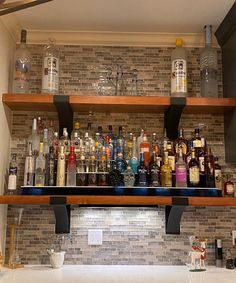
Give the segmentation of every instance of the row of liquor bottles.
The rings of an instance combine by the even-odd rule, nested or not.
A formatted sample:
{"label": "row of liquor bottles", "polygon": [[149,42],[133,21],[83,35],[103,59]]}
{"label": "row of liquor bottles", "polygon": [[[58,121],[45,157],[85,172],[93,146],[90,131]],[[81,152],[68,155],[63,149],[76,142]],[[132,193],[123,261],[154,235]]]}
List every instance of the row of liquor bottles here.
{"label": "row of liquor bottles", "polygon": [[[25,161],[24,185],[33,186],[55,185],[59,186],[98,185],[118,185],[122,184],[127,185],[177,187],[217,187],[222,190],[222,183],[221,168],[218,163],[218,159],[213,157],[211,149],[206,147],[206,143],[204,138],[200,136],[199,129],[195,129],[195,133],[192,139],[188,141],[184,137],[184,133],[182,129],[179,132],[179,136],[177,140],[173,141],[168,140],[165,135],[162,141],[157,138],[157,134],[153,132],[151,141],[149,143],[147,134],[142,129],[140,136],[137,138],[130,132],[127,139],[123,133],[123,128],[119,126],[119,131],[117,137],[113,133],[112,126],[109,124],[107,135],[103,134],[102,127],[98,127],[98,131],[94,136],[91,132],[91,123],[88,123],[88,129],[82,134],[80,128],[80,124],[76,122],[70,140],[66,129],[64,129],[62,137],[58,139],[58,132],[55,132],[53,121],[50,121],[48,128],[44,128],[42,120],[40,117],[33,119],[32,133],[28,140],[28,154]],[[10,168],[10,176],[9,180],[15,176],[14,170]],[[229,192],[234,190],[229,186]],[[131,179],[130,183],[127,181]]]}

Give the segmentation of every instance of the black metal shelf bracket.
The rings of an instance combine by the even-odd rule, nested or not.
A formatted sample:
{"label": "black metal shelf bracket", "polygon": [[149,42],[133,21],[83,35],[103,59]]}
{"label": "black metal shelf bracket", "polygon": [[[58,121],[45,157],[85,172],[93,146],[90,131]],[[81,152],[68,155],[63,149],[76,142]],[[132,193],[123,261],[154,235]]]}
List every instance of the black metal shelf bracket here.
{"label": "black metal shelf bracket", "polygon": [[180,223],[182,215],[186,207],[187,205],[188,207],[188,198],[181,198],[173,197],[172,200],[172,205],[166,205],[165,208],[166,229],[166,234],[180,234]]}
{"label": "black metal shelf bracket", "polygon": [[59,234],[70,233],[70,216],[71,206],[66,204],[67,202],[67,198],[65,197],[57,197],[53,196],[55,197],[50,197],[50,204],[52,207],[54,211],[56,221],[55,224],[55,234]]}
{"label": "black metal shelf bracket", "polygon": [[58,114],[59,124],[59,135],[62,136],[63,132],[63,128],[67,128],[69,135],[69,137],[73,129],[73,112],[71,106],[69,102],[69,96],[65,95],[54,95],[53,98],[54,105],[56,106]]}
{"label": "black metal shelf bracket", "polygon": [[176,139],[178,136],[178,132],[179,122],[184,108],[186,104],[186,98],[184,97],[171,97],[170,100],[170,104],[169,108],[165,111],[164,116],[164,127],[166,130],[167,137],[172,140]]}

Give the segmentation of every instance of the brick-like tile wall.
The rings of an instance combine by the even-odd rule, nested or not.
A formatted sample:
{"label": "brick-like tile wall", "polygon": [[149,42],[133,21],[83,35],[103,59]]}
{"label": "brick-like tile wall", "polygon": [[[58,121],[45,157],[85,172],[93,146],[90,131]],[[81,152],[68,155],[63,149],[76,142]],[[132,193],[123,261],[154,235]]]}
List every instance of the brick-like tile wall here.
{"label": "brick-like tile wall", "polygon": [[[22,226],[19,232],[18,250],[23,263],[49,263],[46,249],[52,247],[66,249],[66,264],[184,264],[189,261],[188,255],[189,245],[188,238],[191,234],[209,239],[208,264],[214,264],[214,252],[211,245],[216,237],[222,238],[224,249],[229,248],[236,257],[236,250],[232,247],[230,232],[236,228],[236,207],[188,207],[181,218],[181,235],[165,235],[165,226],[164,207],[150,208],[137,207],[133,208],[89,208],[74,206],[72,210],[71,221],[71,235],[63,238],[54,234],[54,225],[55,221],[52,209],[47,206],[25,206],[22,219]],[[144,95],[169,95],[170,89],[170,56],[172,48],[103,47],[79,46],[60,46],[61,67],[60,72],[60,93],[79,95],[78,91],[89,92],[96,91],[97,82],[100,74],[107,66],[112,66],[115,71],[115,64],[122,64],[127,71],[134,69],[139,70],[139,78],[143,80],[140,86]],[[186,137],[190,138],[193,134],[193,129],[198,126],[202,127],[201,134],[206,138],[208,143],[219,157],[224,173],[232,173],[232,179],[236,180],[236,171],[234,165],[224,163],[224,138],[223,115],[202,115],[184,114],[181,119],[180,126],[185,128]],[[143,127],[150,133],[155,131],[161,139],[163,135],[163,113],[150,114],[146,113],[137,114],[133,113],[94,113],[92,127],[94,131],[101,124],[105,132],[108,124],[112,124],[116,133],[119,125],[124,125],[126,133],[131,131],[137,135]],[[26,141],[31,131],[31,125],[33,117],[42,116],[46,125],[49,119],[56,119],[56,113],[34,112],[14,112],[13,118],[11,151],[18,154],[19,174],[19,185],[22,185],[24,162],[26,151]],[[188,79],[189,96],[199,96],[199,48],[193,48],[189,50]],[[32,55],[31,92],[41,92],[41,82],[42,46],[33,44],[30,48]],[[88,229],[98,228],[103,230],[103,246],[88,246],[87,241]],[[88,113],[75,113],[75,119],[80,121],[82,131],[86,130]],[[8,215],[8,223],[12,223],[17,211],[18,206],[9,206]],[[221,55],[219,51],[219,70],[218,74],[219,96],[222,96]]]}

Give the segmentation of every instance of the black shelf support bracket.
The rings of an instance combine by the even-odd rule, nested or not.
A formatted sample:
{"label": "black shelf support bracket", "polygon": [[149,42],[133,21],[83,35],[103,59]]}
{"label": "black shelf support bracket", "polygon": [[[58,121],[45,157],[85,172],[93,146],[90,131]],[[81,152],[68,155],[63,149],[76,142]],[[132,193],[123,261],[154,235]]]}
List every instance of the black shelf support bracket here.
{"label": "black shelf support bracket", "polygon": [[65,197],[57,197],[53,196],[55,197],[50,197],[50,204],[52,207],[54,211],[56,221],[55,224],[55,234],[59,234],[70,233],[70,218],[71,206],[66,204],[67,202],[67,198]]}
{"label": "black shelf support bracket", "polygon": [[181,198],[173,197],[172,200],[172,205],[167,205],[165,206],[165,210],[166,230],[166,234],[180,234],[180,223],[182,215],[186,207],[187,205],[188,207],[188,198]]}
{"label": "black shelf support bracket", "polygon": [[54,95],[53,98],[54,106],[55,104],[58,113],[59,125],[59,136],[62,136],[63,132],[63,128],[67,128],[68,133],[70,137],[70,135],[73,129],[73,112],[71,106],[69,102],[69,96],[65,95]]}
{"label": "black shelf support bracket", "polygon": [[171,97],[170,100],[170,104],[169,108],[165,111],[164,116],[164,127],[166,130],[167,137],[172,140],[176,139],[178,136],[178,132],[179,122],[184,108],[186,104],[186,98],[184,97]]}

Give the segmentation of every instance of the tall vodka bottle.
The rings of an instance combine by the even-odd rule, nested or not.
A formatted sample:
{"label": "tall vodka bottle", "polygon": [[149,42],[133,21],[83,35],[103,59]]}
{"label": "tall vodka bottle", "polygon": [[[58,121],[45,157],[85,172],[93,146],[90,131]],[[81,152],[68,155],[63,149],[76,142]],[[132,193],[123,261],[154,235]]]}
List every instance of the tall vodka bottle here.
{"label": "tall vodka bottle", "polygon": [[75,148],[74,146],[70,146],[70,152],[68,156],[67,169],[67,177],[66,186],[76,186],[76,173],[77,169],[76,164],[76,159]]}
{"label": "tall vodka bottle", "polygon": [[39,150],[40,141],[40,137],[37,130],[37,120],[35,117],[33,120],[32,128],[32,132],[28,139],[28,145],[30,145],[31,143],[32,149],[32,154],[36,156],[38,154]]}
{"label": "tall vodka bottle", "polygon": [[42,92],[45,93],[58,93],[59,89],[59,51],[52,40],[51,40],[48,45],[44,47],[43,65],[42,68]]}
{"label": "tall vodka bottle", "polygon": [[201,86],[201,96],[204,97],[218,97],[217,88],[217,53],[216,49],[212,48],[212,27],[211,25],[207,25],[203,28],[205,28],[205,47],[202,51],[200,55],[200,70],[201,80],[200,78]]}
{"label": "tall vodka bottle", "polygon": [[45,184],[45,158],[43,152],[43,144],[44,143],[40,142],[39,154],[37,158],[36,157],[35,172],[35,186],[44,186]]}
{"label": "tall vodka bottle", "polygon": [[13,85],[13,92],[16,93],[29,93],[29,88],[30,66],[30,62],[31,58],[30,53],[26,45],[26,41],[27,31],[25,30],[21,30],[21,40],[19,48],[16,50],[14,58],[14,64]]}
{"label": "tall vodka bottle", "polygon": [[176,40],[176,48],[172,51],[171,58],[171,96],[184,97],[186,97],[187,93],[187,53],[186,49],[182,46],[184,44],[183,43],[182,39],[178,38]]}

